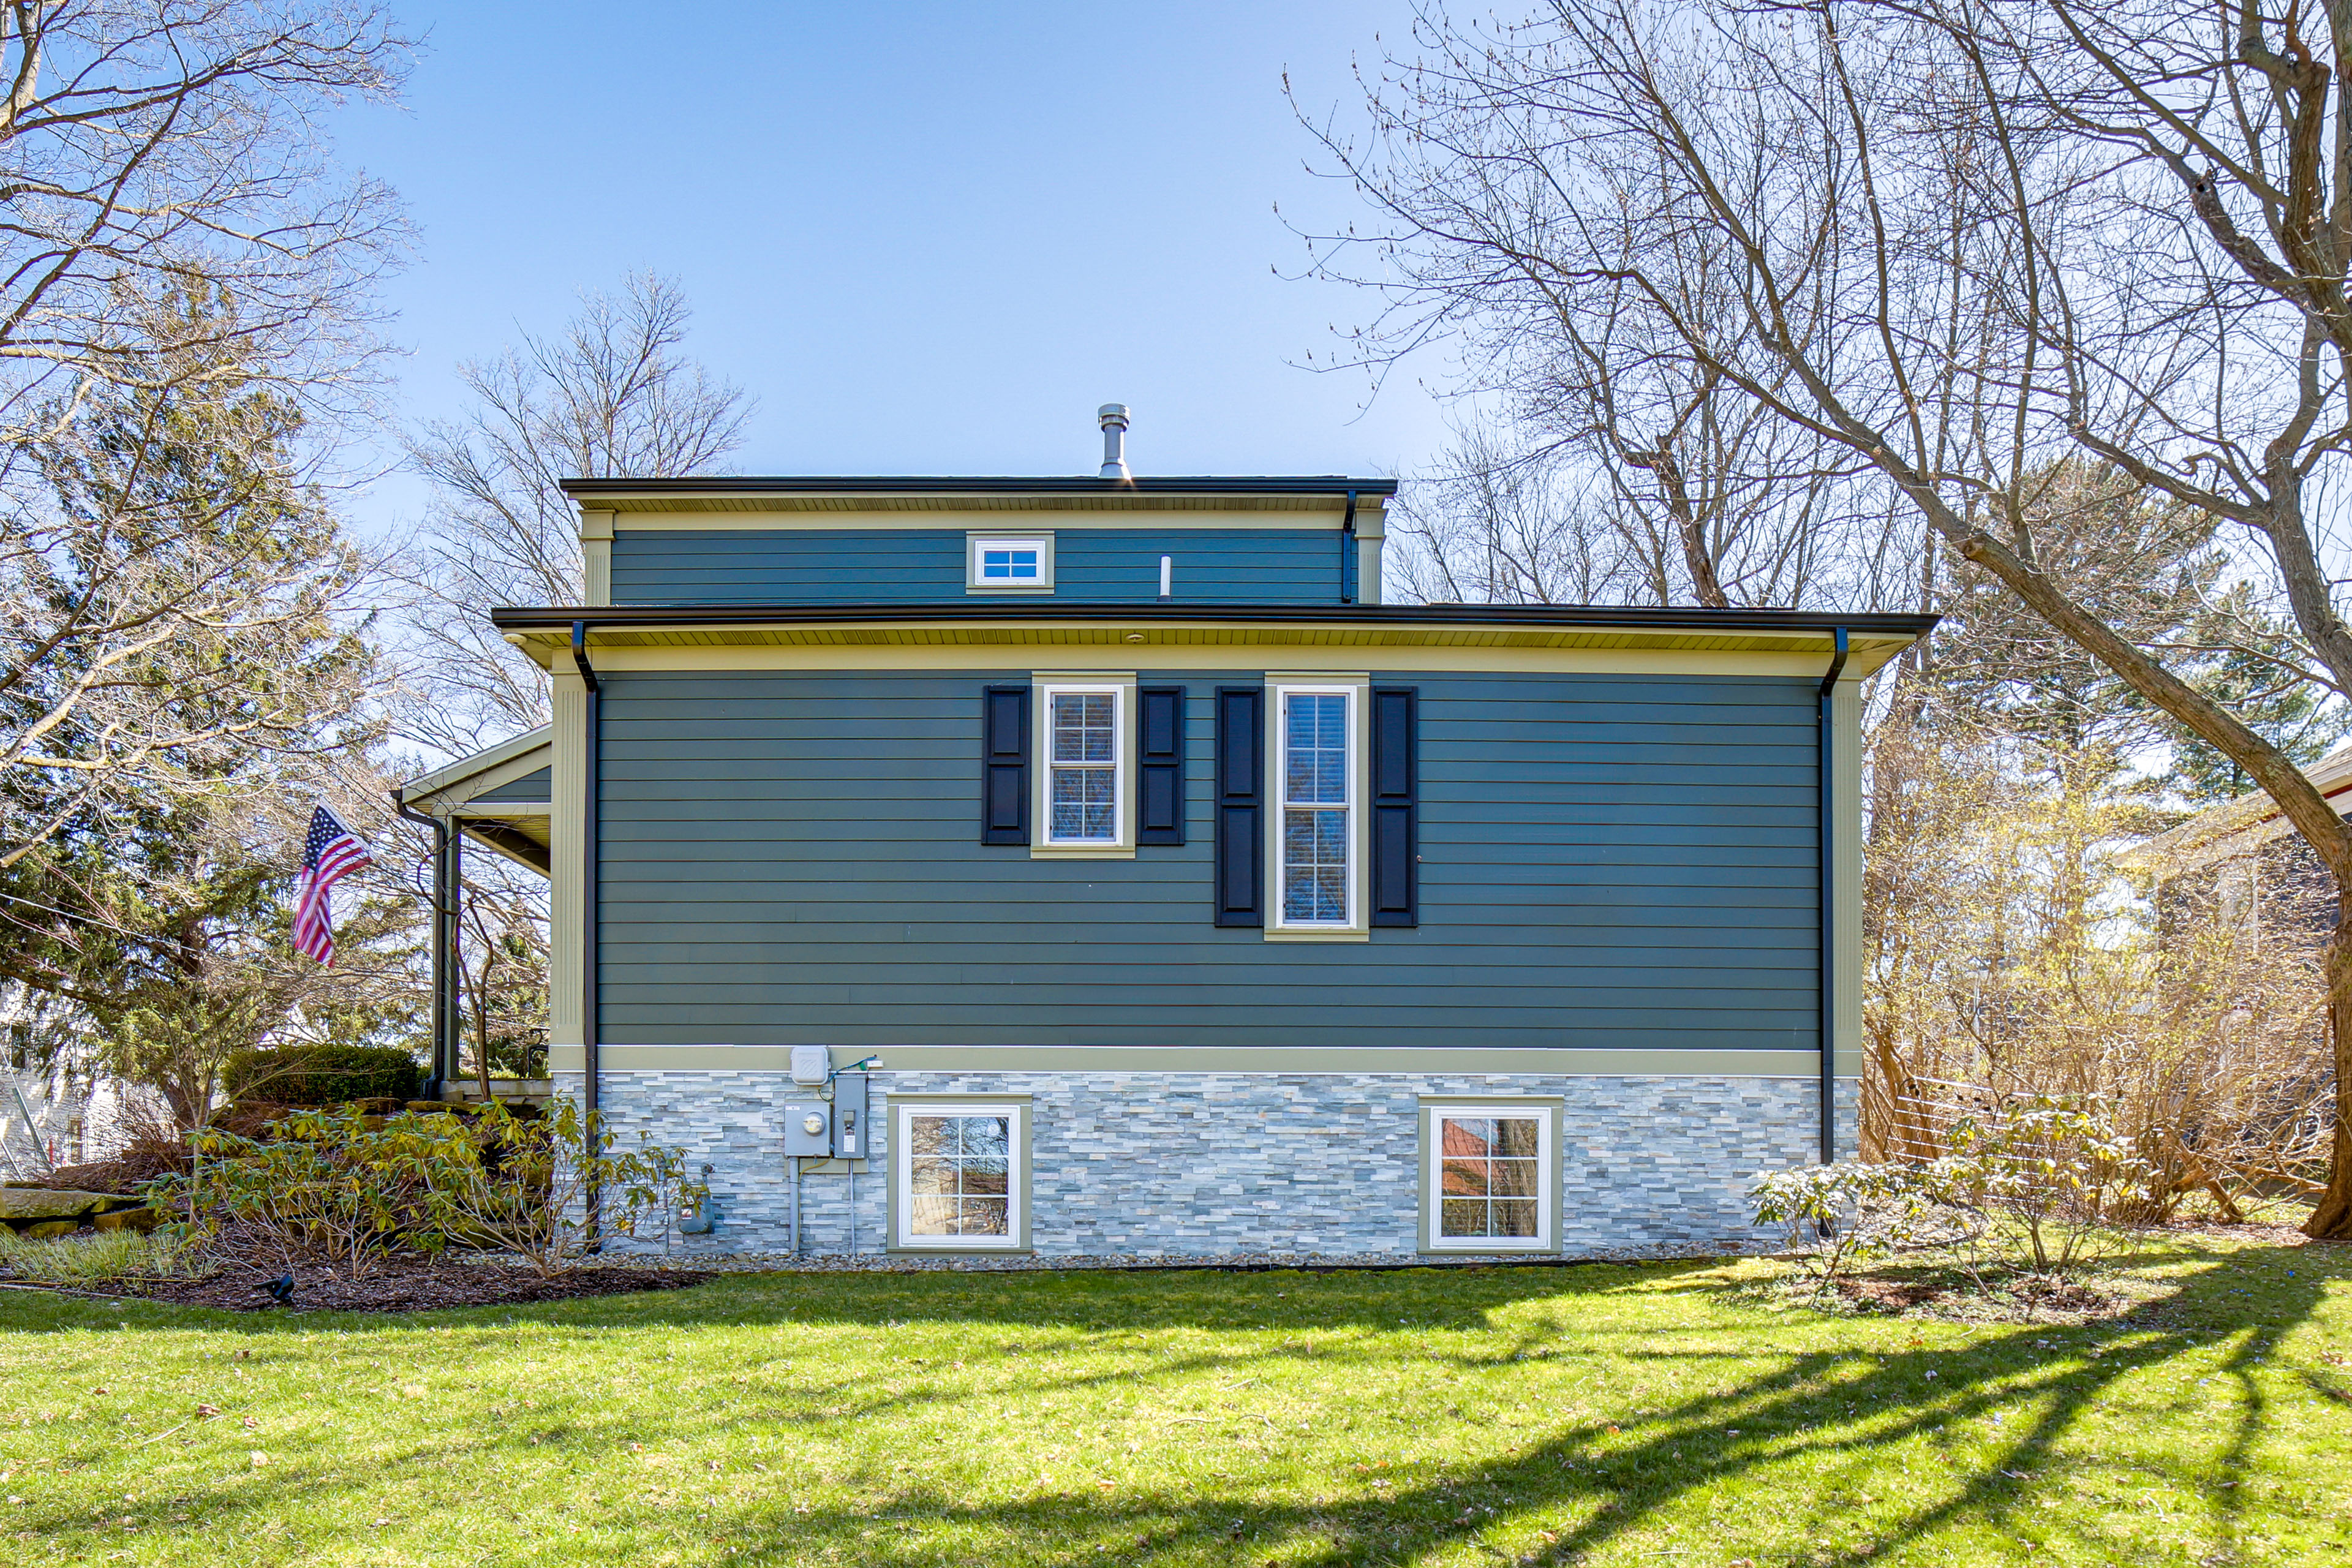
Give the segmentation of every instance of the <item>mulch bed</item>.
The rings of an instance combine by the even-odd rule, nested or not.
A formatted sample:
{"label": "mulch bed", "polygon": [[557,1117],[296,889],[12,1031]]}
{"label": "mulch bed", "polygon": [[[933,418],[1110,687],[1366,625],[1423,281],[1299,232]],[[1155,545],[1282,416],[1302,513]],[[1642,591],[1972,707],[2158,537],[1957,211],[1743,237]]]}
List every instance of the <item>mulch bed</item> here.
{"label": "mulch bed", "polygon": [[545,1278],[520,1268],[424,1264],[391,1261],[358,1279],[320,1266],[297,1266],[289,1305],[280,1306],[267,1289],[276,1271],[233,1266],[205,1279],[152,1280],[84,1289],[79,1294],[136,1295],[152,1300],[238,1310],[300,1311],[323,1310],[406,1312],[469,1306],[534,1302],[686,1288],[702,1282],[708,1275],[671,1269],[604,1266],[576,1268]]}

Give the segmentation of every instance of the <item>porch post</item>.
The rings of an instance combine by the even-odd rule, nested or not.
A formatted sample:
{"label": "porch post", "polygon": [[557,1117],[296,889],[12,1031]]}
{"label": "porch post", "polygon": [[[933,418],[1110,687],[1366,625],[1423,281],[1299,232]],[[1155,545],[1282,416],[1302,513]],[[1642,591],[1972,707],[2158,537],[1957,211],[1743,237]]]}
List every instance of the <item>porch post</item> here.
{"label": "porch post", "polygon": [[463,1016],[461,1005],[462,933],[461,921],[463,836],[454,819],[443,843],[442,858],[441,936],[436,947],[441,956],[436,973],[440,977],[436,1001],[442,1022],[436,1032],[434,1096],[438,1098],[442,1082],[458,1076]]}

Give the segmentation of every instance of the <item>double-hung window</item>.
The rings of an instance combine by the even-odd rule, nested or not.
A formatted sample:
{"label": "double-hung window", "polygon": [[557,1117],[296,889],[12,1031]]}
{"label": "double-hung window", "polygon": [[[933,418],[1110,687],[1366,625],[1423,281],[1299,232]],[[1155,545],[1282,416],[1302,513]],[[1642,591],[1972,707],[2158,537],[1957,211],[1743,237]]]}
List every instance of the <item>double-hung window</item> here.
{"label": "double-hung window", "polygon": [[1103,680],[1042,679],[1036,688],[1038,770],[1035,847],[1042,852],[1129,855],[1133,847],[1131,785],[1134,686],[1130,678]]}
{"label": "double-hung window", "polygon": [[898,1248],[948,1251],[1013,1250],[1028,1246],[1026,1104],[957,1099],[894,1100],[890,1123],[892,1245]]}
{"label": "double-hung window", "polygon": [[1271,721],[1276,799],[1271,827],[1272,931],[1305,934],[1361,931],[1363,826],[1360,732],[1363,689],[1356,685],[1274,685]]}
{"label": "double-hung window", "polygon": [[1558,1248],[1557,1210],[1559,1173],[1555,1146],[1556,1105],[1548,1101],[1503,1101],[1489,1103],[1425,1103],[1423,1232],[1425,1250],[1468,1252],[1552,1251]]}

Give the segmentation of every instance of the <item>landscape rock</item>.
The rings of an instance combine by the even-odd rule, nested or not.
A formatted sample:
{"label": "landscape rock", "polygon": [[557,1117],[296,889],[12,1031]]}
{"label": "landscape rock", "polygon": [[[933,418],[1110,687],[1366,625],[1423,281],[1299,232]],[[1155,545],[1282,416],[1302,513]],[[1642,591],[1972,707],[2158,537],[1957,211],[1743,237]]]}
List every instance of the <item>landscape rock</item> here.
{"label": "landscape rock", "polygon": [[84,1215],[133,1201],[109,1194],[84,1191],[11,1187],[0,1189],[0,1219],[17,1221],[38,1220]]}

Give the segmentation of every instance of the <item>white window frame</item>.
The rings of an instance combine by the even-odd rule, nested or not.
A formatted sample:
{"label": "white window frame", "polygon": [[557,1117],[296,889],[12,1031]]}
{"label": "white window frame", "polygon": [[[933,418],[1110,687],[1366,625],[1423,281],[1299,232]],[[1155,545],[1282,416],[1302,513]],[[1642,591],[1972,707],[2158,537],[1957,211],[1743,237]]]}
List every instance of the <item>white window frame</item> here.
{"label": "white window frame", "polygon": [[[1421,1250],[1432,1253],[1551,1253],[1559,1250],[1559,1103],[1551,1100],[1507,1099],[1479,1101],[1423,1101]],[[1442,1121],[1448,1118],[1501,1117],[1534,1121],[1538,1126],[1538,1233],[1535,1237],[1446,1237],[1442,1233],[1443,1165]]]}
{"label": "white window frame", "polygon": [[[926,1253],[1016,1252],[1031,1250],[1029,1203],[1029,1105],[1023,1100],[891,1096],[889,1102],[890,1250]],[[964,1117],[1002,1116],[1007,1119],[1007,1226],[1003,1237],[919,1235],[910,1230],[914,1209],[911,1178],[914,1154],[910,1125],[912,1117],[923,1114]]]}
{"label": "white window frame", "polygon": [[[1033,857],[1068,858],[1132,858],[1134,851],[1134,743],[1136,679],[1132,673],[1092,674],[1074,672],[1039,675],[1033,678]],[[1053,706],[1055,696],[1110,695],[1113,699],[1113,760],[1108,770],[1114,781],[1113,836],[1110,839],[1062,839],[1054,836],[1051,812],[1053,774]]]}
{"label": "white window frame", "polygon": [[[1367,940],[1366,804],[1369,784],[1363,733],[1369,690],[1368,678],[1269,678],[1267,704],[1268,808],[1266,812],[1267,939],[1301,940]],[[1284,828],[1287,802],[1286,713],[1292,696],[1342,696],[1346,700],[1346,754],[1344,763],[1347,855],[1346,919],[1337,921],[1297,921],[1286,918],[1285,899]]]}
{"label": "white window frame", "polygon": [[[1051,595],[1055,590],[1055,536],[1051,531],[1015,534],[968,532],[966,536],[967,594],[982,595]],[[1035,579],[988,581],[982,576],[982,553],[985,549],[1034,549],[1038,554],[1039,575]]]}

